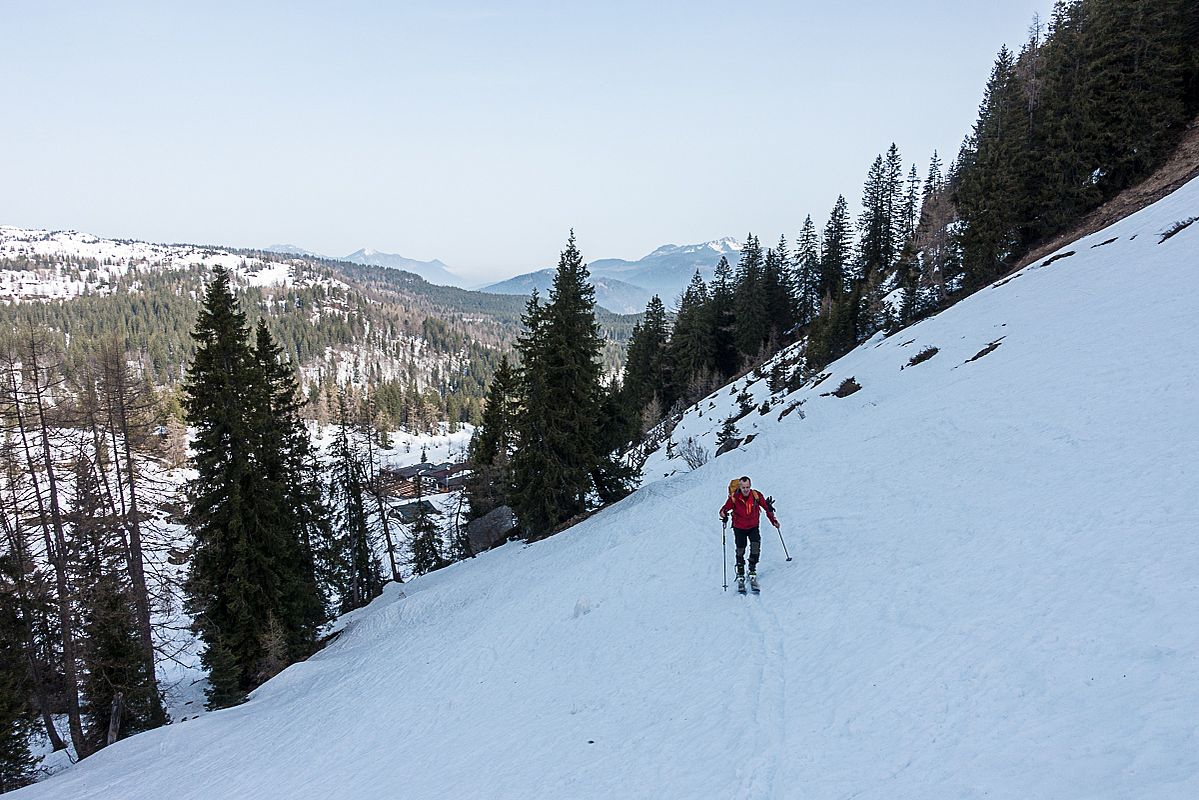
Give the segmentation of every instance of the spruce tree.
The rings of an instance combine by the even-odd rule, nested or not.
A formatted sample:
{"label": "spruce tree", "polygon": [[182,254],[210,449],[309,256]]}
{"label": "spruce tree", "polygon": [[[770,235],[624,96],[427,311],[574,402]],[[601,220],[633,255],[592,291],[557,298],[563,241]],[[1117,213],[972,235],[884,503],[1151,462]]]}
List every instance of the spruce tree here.
{"label": "spruce tree", "polygon": [[843,196],[839,196],[830,215],[824,231],[821,246],[820,277],[818,289],[822,309],[826,309],[835,300],[841,297],[849,285],[849,269],[852,257],[853,241],[849,217],[848,204]]}
{"label": "spruce tree", "polygon": [[187,520],[196,544],[187,588],[195,629],[206,647],[201,660],[209,672],[209,703],[213,708],[234,703],[271,675],[269,668],[281,655],[272,651],[279,627],[288,632],[288,642],[300,642],[312,632],[307,620],[297,613],[295,591],[305,586],[294,514],[286,507],[288,488],[281,485],[278,471],[281,428],[272,408],[272,386],[250,346],[245,318],[233,297],[227,270],[216,268],[193,332],[197,350],[184,382],[187,422],[194,428],[195,476],[189,483],[190,508]]}
{"label": "spruce tree", "polygon": [[764,264],[764,255],[758,238],[751,233],[747,237],[741,252],[736,274],[734,291],[735,337],[737,348],[744,360],[752,361],[758,358],[769,335],[769,321],[765,312],[765,297],[763,276]]}
{"label": "spruce tree", "polygon": [[899,252],[902,254],[904,248],[911,243],[919,217],[921,198],[921,183],[915,162],[913,163],[908,174],[907,182],[904,197],[902,215],[900,220],[901,224],[899,231]]}
{"label": "spruce tree", "polygon": [[942,190],[943,186],[942,163],[935,149],[930,160],[929,169],[924,184],[922,192],[922,202],[927,201],[930,196]]}
{"label": "spruce tree", "polygon": [[527,329],[516,344],[521,356],[522,407],[517,415],[517,446],[513,459],[513,505],[526,536],[534,539],[548,534],[555,526],[585,510],[593,487],[592,472],[600,462],[597,425],[599,417],[602,342],[595,317],[594,289],[572,233],[558,263],[548,304],[542,305],[534,294],[522,319]]}
{"label": "spruce tree", "polygon": [[827,310],[820,315],[812,325],[805,355],[805,366],[808,373],[820,369],[849,351],[859,341],[857,325],[862,296],[862,285],[856,282],[853,287],[830,302]]}
{"label": "spruce tree", "polygon": [[819,237],[810,215],[807,215],[800,232],[794,257],[794,272],[796,284],[797,323],[802,326],[808,326],[819,312],[820,302],[820,260]]}
{"label": "spruce tree", "polygon": [[257,459],[263,472],[262,478],[279,490],[281,499],[277,511],[283,549],[280,556],[290,561],[280,572],[285,583],[282,593],[285,606],[274,614],[276,622],[283,632],[287,646],[288,663],[308,656],[314,649],[318,631],[326,620],[326,600],[318,584],[315,561],[316,543],[329,532],[329,513],[323,502],[318,461],[310,436],[299,414],[303,404],[296,375],[272,337],[264,319],[260,319],[256,328],[253,355],[256,377],[265,391],[260,427]]}
{"label": "spruce tree", "polygon": [[469,454],[472,465],[492,464],[499,455],[509,455],[513,437],[513,418],[517,388],[516,374],[505,355],[493,375],[489,388],[482,420],[472,436]]}
{"label": "spruce tree", "polygon": [[1020,118],[1023,96],[1015,74],[1013,57],[1005,46],[998,55],[986,88],[977,124],[959,158],[960,180],[957,190],[957,205],[965,224],[961,237],[966,277],[966,290],[973,291],[982,288],[1000,275],[1011,261],[1019,241],[1020,199],[1017,191],[1021,166]]}
{"label": "spruce tree", "polygon": [[767,320],[767,341],[770,345],[770,352],[776,350],[794,326],[796,321],[794,279],[791,267],[791,257],[785,236],[781,236],[776,246],[768,251],[763,263],[763,271],[762,275],[764,310]]}
{"label": "spruce tree", "polygon": [[[215,708],[239,700],[253,685],[253,666],[259,654],[254,613],[263,604],[276,602],[273,583],[232,580],[235,570],[251,549],[252,533],[247,531],[243,505],[253,502],[252,494],[256,491],[248,425],[244,417],[251,371],[244,316],[234,301],[227,271],[216,268],[195,328],[196,353],[185,386],[188,423],[196,428],[194,443],[196,476],[190,483],[189,525],[197,545],[188,582],[189,603],[197,633],[206,646],[202,661],[209,674],[209,704]],[[219,651],[222,662],[219,674],[213,658]]]}
{"label": "spruce tree", "polygon": [[706,372],[710,372],[714,360],[711,349],[713,337],[707,287],[700,274],[697,270],[681,296],[669,345],[670,370],[677,387],[677,396],[688,402],[696,399],[698,389],[697,382]]}
{"label": "spruce tree", "polygon": [[411,548],[411,568],[414,575],[422,575],[441,568],[448,563],[441,553],[440,534],[437,524],[432,518],[426,505],[422,489],[418,480],[415,501],[415,517],[412,525]]}
{"label": "spruce tree", "polygon": [[894,268],[906,239],[904,221],[904,204],[905,190],[902,158],[895,143],[892,143],[887,152],[884,164],[884,199],[885,225],[886,229],[882,277],[888,276]]}
{"label": "spruce tree", "polygon": [[876,157],[869,171],[862,193],[862,211],[858,218],[858,244],[857,263],[854,276],[856,280],[869,281],[871,277],[886,270],[890,231],[886,207],[887,197],[886,167],[881,155]]}
{"label": "spruce tree", "polygon": [[658,397],[659,407],[668,406],[673,402],[676,388],[672,385],[667,348],[669,333],[665,308],[659,296],[655,294],[647,304],[642,323],[635,325],[627,348],[623,386],[624,401],[630,412],[640,415],[654,398]]}
{"label": "spruce tree", "polygon": [[716,379],[723,382],[735,374],[739,365],[739,359],[736,340],[734,296],[734,281],[732,268],[723,255],[715,269],[714,275],[709,287],[709,308],[710,331],[712,339],[710,347],[711,360]]}
{"label": "spruce tree", "polygon": [[519,388],[516,374],[505,355],[497,367],[488,390],[486,405],[481,419],[472,436],[468,454],[470,473],[465,484],[465,492],[468,499],[470,519],[478,518],[507,503],[511,480],[510,462],[515,439],[515,417]]}
{"label": "spruce tree", "polygon": [[736,426],[736,419],[733,415],[724,420],[715,441],[718,448],[722,447],[726,444],[740,437],[740,433]]}

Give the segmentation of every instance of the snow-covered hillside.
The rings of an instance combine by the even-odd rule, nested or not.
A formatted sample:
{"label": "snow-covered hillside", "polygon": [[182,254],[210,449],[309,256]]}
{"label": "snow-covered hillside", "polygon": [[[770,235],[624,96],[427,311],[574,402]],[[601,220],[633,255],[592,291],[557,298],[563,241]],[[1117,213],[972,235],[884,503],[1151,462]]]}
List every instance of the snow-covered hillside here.
{"label": "snow-covered hillside", "polygon": [[0,226],[0,303],[72,298],[84,294],[109,294],[117,280],[137,268],[180,269],[196,266],[207,268],[223,265],[247,285],[268,286],[289,284],[292,279],[290,266],[286,262],[249,258],[223,249],[194,245],[166,245],[138,241],[105,239],[74,231],[49,231]]}
{"label": "snow-covered hillside", "polygon": [[[121,741],[63,774],[15,794],[21,798],[355,798],[383,796],[489,798],[1182,798],[1199,796],[1199,524],[1197,304],[1198,223],[1159,244],[1160,234],[1199,211],[1199,180],[1173,195],[891,339],[873,340],[831,366],[826,381],[780,398],[764,417],[755,410],[737,424],[756,440],[697,469],[660,479],[569,531],[533,546],[512,544],[398,587],[354,615],[332,646],[267,683],[244,705]],[[765,528],[761,597],[722,592],[721,537],[716,515],[729,479],[744,473],[776,500],[794,562],[784,562],[777,534]],[[710,442],[744,382],[698,404],[673,435]],[[845,397],[826,395],[851,376],[863,388]],[[663,453],[650,460],[655,476],[676,469]],[[769,396],[764,381],[748,388],[758,406]],[[910,367],[912,356],[934,346],[937,354]]]}
{"label": "snow-covered hillside", "polygon": [[[299,371],[304,391],[328,376],[343,384],[366,385],[370,372],[376,380],[398,380],[414,376],[420,387],[435,385],[431,375],[456,376],[464,373],[472,355],[466,348],[456,352],[435,351],[417,332],[372,330],[372,320],[361,313],[363,303],[379,308],[385,303],[376,295],[369,295],[301,254],[279,254],[272,258],[240,253],[230,248],[183,244],[158,244],[140,241],[107,239],[75,231],[50,231],[0,226],[0,305],[71,300],[85,296],[144,291],[149,274],[198,270],[202,275],[218,265],[229,271],[236,287],[262,287],[266,305],[276,314],[301,308],[284,297],[288,289],[320,287],[321,301],[306,308],[307,322],[313,326],[323,318],[360,322],[360,335],[351,344],[326,347],[323,353],[308,351]],[[199,295],[200,289],[180,279],[173,291]]]}

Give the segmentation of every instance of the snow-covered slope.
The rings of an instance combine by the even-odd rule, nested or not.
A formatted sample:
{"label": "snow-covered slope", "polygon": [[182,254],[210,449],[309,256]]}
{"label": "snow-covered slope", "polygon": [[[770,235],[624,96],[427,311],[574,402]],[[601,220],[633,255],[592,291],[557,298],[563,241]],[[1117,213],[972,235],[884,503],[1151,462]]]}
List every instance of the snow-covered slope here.
{"label": "snow-covered slope", "polygon": [[[696,470],[656,481],[570,531],[533,546],[509,545],[398,587],[348,620],[344,636],[309,661],[287,669],[242,706],[124,740],[55,778],[15,794],[21,798],[359,798],[380,796],[490,798],[1182,798],[1199,796],[1199,522],[1197,304],[1198,223],[1159,244],[1159,233],[1199,212],[1199,180],[1135,215],[1065,249],[1073,255],[1035,266],[894,337],[870,342],[830,367],[830,377],[738,422],[755,441]],[[763,595],[743,597],[721,591],[721,538],[716,513],[729,479],[745,473],[776,500],[794,562],[786,563],[774,531],[764,530]],[[707,440],[734,400],[727,388],[694,409],[674,434]],[[846,397],[822,396],[852,375],[863,389]],[[659,475],[679,464],[661,455],[649,465]],[[927,346],[940,349],[924,363],[905,365]],[[761,381],[749,389],[759,404],[769,395]]]}
{"label": "snow-covered slope", "polygon": [[223,266],[248,285],[267,286],[284,286],[294,282],[291,266],[283,261],[272,261],[240,255],[226,249],[190,244],[157,244],[139,241],[105,239],[75,231],[49,231],[0,226],[0,302],[22,302],[67,299],[87,294],[111,294],[118,279],[140,269],[160,270]]}

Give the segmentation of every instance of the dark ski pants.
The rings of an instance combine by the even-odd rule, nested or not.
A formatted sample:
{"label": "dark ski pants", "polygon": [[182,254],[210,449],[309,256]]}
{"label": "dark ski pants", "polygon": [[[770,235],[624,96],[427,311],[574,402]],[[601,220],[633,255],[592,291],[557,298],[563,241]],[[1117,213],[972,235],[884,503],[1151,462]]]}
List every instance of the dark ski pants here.
{"label": "dark ski pants", "polygon": [[744,559],[747,542],[750,546],[749,561],[749,572],[756,572],[756,566],[759,561],[761,540],[759,526],[749,529],[734,528],[736,548],[736,569],[737,575],[744,575],[745,558]]}

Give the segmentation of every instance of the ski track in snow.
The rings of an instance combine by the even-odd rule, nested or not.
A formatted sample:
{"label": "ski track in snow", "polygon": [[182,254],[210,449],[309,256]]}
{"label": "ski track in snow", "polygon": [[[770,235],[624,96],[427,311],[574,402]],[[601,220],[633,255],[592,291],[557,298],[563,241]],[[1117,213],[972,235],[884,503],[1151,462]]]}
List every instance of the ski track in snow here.
{"label": "ski track in snow", "polygon": [[[757,440],[696,470],[660,480],[682,462],[654,454],[646,472],[660,479],[563,534],[529,546],[513,543],[400,586],[342,621],[347,630],[333,645],[262,686],[246,704],[126,739],[14,798],[134,800],[237,798],[304,800],[397,796],[420,798],[719,798],[831,800],[1199,798],[1199,527],[1197,299],[1198,225],[1159,245],[1154,235],[1199,207],[1199,180],[1141,212],[1067,247],[1077,254],[1027,271],[893,337],[873,340],[831,366],[827,382],[795,391],[764,416],[754,412],[737,424]],[[761,596],[723,592],[718,509],[730,478],[742,474],[775,499],[793,562],[786,562],[776,534],[763,527]],[[770,395],[763,380],[741,380],[699,403],[675,430],[708,446],[744,388],[759,406]],[[846,398],[820,396],[851,375],[864,387]],[[925,345],[940,351],[920,365],[900,369]],[[778,420],[779,410],[801,399],[804,413]],[[969,360],[1002,336],[1002,344],[984,357]]]}

